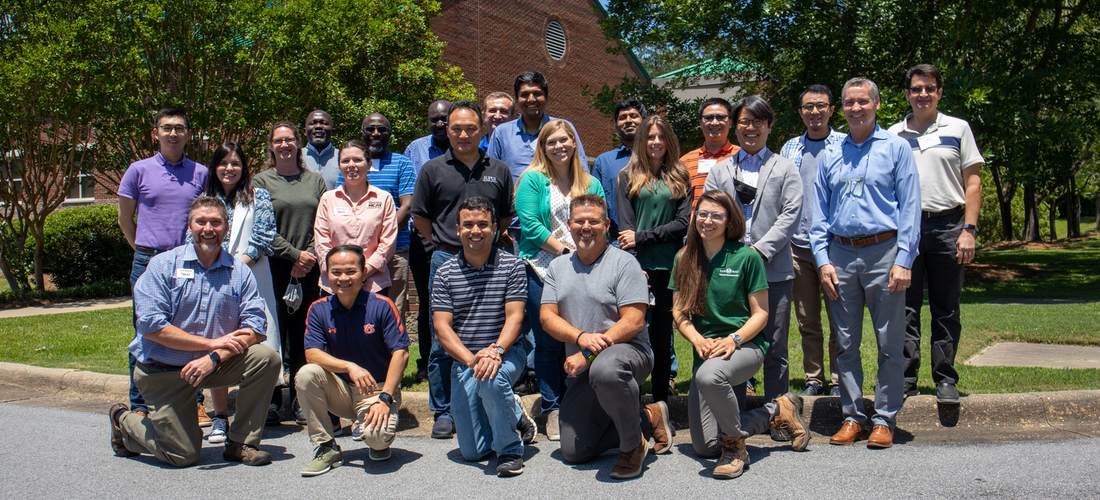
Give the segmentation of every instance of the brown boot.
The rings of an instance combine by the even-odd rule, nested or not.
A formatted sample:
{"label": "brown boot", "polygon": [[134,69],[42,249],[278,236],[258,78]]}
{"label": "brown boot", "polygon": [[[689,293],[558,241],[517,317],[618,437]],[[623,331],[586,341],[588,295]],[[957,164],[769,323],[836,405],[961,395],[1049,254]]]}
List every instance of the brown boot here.
{"label": "brown boot", "polygon": [[790,392],[781,396],[775,400],[778,408],[778,412],[771,422],[771,428],[784,431],[791,436],[792,450],[797,451],[806,451],[810,438],[805,425],[801,417],[802,403],[801,398],[792,392]]}
{"label": "brown boot", "polygon": [[723,435],[720,438],[722,442],[722,453],[717,462],[715,468],[712,473],[712,477],[719,479],[731,479],[739,477],[743,471],[749,468],[749,458],[743,437],[731,437]]}
{"label": "brown boot", "polygon": [[641,474],[643,466],[643,462],[648,450],[648,442],[643,438],[641,444],[637,447],[631,450],[621,450],[619,459],[611,470],[610,477],[614,479],[629,479],[637,477]]}
{"label": "brown boot", "polygon": [[647,405],[644,408],[651,426],[654,442],[653,450],[655,454],[664,454],[671,453],[671,429],[669,421],[669,414],[667,404],[661,400],[657,402]]}

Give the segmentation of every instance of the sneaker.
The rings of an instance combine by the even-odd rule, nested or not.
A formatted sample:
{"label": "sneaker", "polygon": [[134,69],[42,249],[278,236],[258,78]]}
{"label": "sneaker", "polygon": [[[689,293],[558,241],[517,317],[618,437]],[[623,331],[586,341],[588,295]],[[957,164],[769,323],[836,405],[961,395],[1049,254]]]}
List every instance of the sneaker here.
{"label": "sneaker", "polygon": [[771,423],[772,431],[782,431],[789,436],[794,451],[805,451],[810,440],[810,436],[801,417],[802,405],[801,399],[791,391],[774,400],[779,410]]}
{"label": "sneaker", "polygon": [[917,387],[916,383],[906,382],[903,389],[903,400],[912,397],[919,396],[920,392]]}
{"label": "sneaker", "polygon": [[642,473],[643,462],[648,450],[648,441],[643,439],[640,445],[632,450],[620,451],[620,457],[611,470],[610,477],[614,479],[629,479],[637,477]]}
{"label": "sneaker", "polygon": [[745,393],[746,397],[752,396],[756,396],[755,387],[757,382],[754,378],[750,378],[746,383],[746,391]]}
{"label": "sneaker", "polygon": [[743,437],[732,437],[721,435],[722,447],[722,452],[712,473],[712,477],[719,479],[731,479],[739,477],[743,472],[749,468],[749,458]]}
{"label": "sneaker", "polygon": [[651,426],[654,443],[653,450],[655,454],[664,454],[671,453],[671,431],[667,404],[661,400],[657,402],[647,405],[644,408],[649,420]]}
{"label": "sneaker", "polygon": [[960,404],[960,396],[958,391],[954,384],[949,382],[942,382],[937,385],[937,403],[946,405],[948,404],[955,405]]}
{"label": "sneaker", "polygon": [[212,420],[212,429],[208,437],[208,442],[214,444],[224,443],[227,438],[227,432],[228,422],[227,417],[215,415]]}
{"label": "sneaker", "polygon": [[442,417],[436,420],[432,428],[431,437],[435,439],[449,439],[453,437],[455,433],[455,427],[453,422],[450,418]]}
{"label": "sneaker", "polygon": [[302,476],[309,477],[318,476],[342,465],[342,453],[338,445],[333,440],[318,446],[315,456],[301,472]]}
{"label": "sneaker", "polygon": [[341,420],[340,418],[330,413],[329,416],[331,421],[333,425],[333,431],[332,436],[334,437],[343,435],[344,431]]}
{"label": "sneaker", "polygon": [[208,427],[212,425],[212,419],[208,414],[205,408],[202,404],[197,404],[198,409],[197,410],[198,423],[200,428],[204,427]]}
{"label": "sneaker", "polygon": [[678,395],[676,387],[676,383],[675,380],[669,380],[669,390],[668,395],[673,396]]}
{"label": "sneaker", "polygon": [[112,406],[109,410],[109,416],[111,424],[111,445],[113,450],[117,456],[126,457],[131,457],[139,454],[126,448],[123,439],[120,420],[122,413],[129,409],[125,404],[119,403]]}
{"label": "sneaker", "polygon": [[277,426],[281,425],[281,417],[278,412],[278,406],[275,404],[271,404],[265,422],[265,426]]}
{"label": "sneaker", "polygon": [[809,382],[803,391],[799,393],[799,397],[808,397],[817,396],[822,394],[822,389],[821,384],[814,382]]}
{"label": "sneaker", "polygon": [[545,433],[550,441],[560,441],[559,416],[559,410],[552,410],[547,415],[545,427]]}
{"label": "sneaker", "polygon": [[524,444],[530,444],[534,442],[536,437],[537,429],[536,423],[530,415],[526,406],[518,395],[514,394],[514,398],[521,411],[521,417],[517,425],[517,429],[520,433]]}
{"label": "sneaker", "polygon": [[363,439],[362,435],[362,431],[361,429],[362,425],[360,420],[354,420],[352,423],[351,438],[355,441],[360,441]]}
{"label": "sneaker", "polygon": [[236,443],[227,439],[225,449],[223,452],[223,459],[227,461],[241,462],[246,465],[255,466],[269,464],[272,460],[271,454],[248,444]]}
{"label": "sneaker", "polygon": [[297,401],[295,400],[292,406],[293,413],[295,422],[298,425],[303,426],[307,425],[308,421],[304,412],[301,408]]}
{"label": "sneaker", "polygon": [[840,392],[840,386],[838,385],[832,385],[830,388],[830,396],[838,397],[841,395]]}
{"label": "sneaker", "polygon": [[369,458],[373,461],[379,462],[389,460],[391,457],[391,449],[388,447],[382,450],[376,450],[372,448],[369,449]]}
{"label": "sneaker", "polygon": [[519,475],[524,471],[524,466],[522,456],[513,454],[501,454],[498,458],[496,469],[496,473],[498,477],[511,477]]}

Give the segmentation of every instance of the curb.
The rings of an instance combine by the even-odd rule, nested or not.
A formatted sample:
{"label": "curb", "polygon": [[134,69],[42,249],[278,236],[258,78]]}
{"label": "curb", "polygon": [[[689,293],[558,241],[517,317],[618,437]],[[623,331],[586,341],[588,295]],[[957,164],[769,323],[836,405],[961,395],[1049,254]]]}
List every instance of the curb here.
{"label": "curb", "polygon": [[[918,444],[1070,439],[1100,437],[1100,390],[1006,394],[977,394],[963,396],[961,405],[938,405],[934,395],[910,397],[898,414],[895,442]],[[128,400],[129,376],[104,374],[68,369],[45,368],[0,361],[0,382],[51,396],[78,395],[82,397],[94,396],[121,401]],[[838,396],[803,397],[803,417],[818,443],[827,443],[828,437],[839,429],[843,420]],[[402,392],[402,405],[398,430],[408,436],[429,436],[434,414],[428,407],[428,393]],[[687,429],[687,396],[671,396],[668,401],[672,423],[676,429]],[[540,397],[536,394],[521,397],[542,428],[543,420],[538,410]],[[762,406],[766,401],[761,397],[748,397],[748,409]],[[690,442],[689,432],[679,432],[676,442]],[[869,414],[873,413],[873,401],[864,398]]]}

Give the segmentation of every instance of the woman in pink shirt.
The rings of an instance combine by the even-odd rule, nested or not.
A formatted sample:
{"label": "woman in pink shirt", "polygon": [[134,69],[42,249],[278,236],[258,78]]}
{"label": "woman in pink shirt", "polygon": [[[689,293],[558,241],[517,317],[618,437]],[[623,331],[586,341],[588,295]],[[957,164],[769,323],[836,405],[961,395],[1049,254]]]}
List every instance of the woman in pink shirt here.
{"label": "woman in pink shirt", "polygon": [[395,203],[389,194],[369,184],[366,173],[372,168],[366,145],[358,140],[350,140],[341,147],[339,167],[345,183],[327,192],[321,197],[315,225],[315,247],[321,270],[320,287],[329,294],[334,293],[328,281],[325,262],[328,252],[337,245],[354,244],[362,247],[366,258],[366,280],[363,284],[363,290],[372,291],[387,296],[391,281],[387,265],[393,254],[398,231]]}

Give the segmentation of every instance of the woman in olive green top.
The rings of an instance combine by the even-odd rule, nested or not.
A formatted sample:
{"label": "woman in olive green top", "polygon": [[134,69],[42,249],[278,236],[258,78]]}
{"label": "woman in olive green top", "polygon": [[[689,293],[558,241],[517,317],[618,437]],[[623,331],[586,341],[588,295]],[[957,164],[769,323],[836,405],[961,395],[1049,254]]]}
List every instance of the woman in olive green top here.
{"label": "woman in olive green top", "polygon": [[[283,300],[277,310],[285,366],[289,371],[288,383],[296,421],[305,424],[295,398],[294,378],[298,370],[306,364],[304,353],[304,335],[309,305],[319,298],[319,268],[314,251],[314,221],[321,196],[326,190],[325,180],[320,175],[303,168],[300,134],[296,126],[288,122],[279,122],[273,126],[269,135],[264,170],[253,178],[254,187],[263,188],[270,192],[276,220],[276,232],[272,244],[273,253],[270,264],[275,297],[284,297],[291,282],[301,285],[301,303],[293,312]],[[282,405],[282,388],[276,387],[272,400],[272,410],[268,413],[267,425],[278,425],[280,419],[275,409]]]}
{"label": "woman in olive green top", "polygon": [[758,335],[767,322],[768,287],[762,258],[755,251],[741,242],[745,231],[744,215],[728,194],[720,190],[710,190],[701,195],[692,219],[685,248],[678,253],[671,288],[675,290],[673,316],[680,332],[694,346],[696,357],[694,374],[689,394],[689,424],[693,447],[700,456],[712,457],[722,453],[712,474],[717,478],[736,478],[749,463],[743,437],[767,431],[777,411],[774,404],[743,414],[733,390],[734,386],[745,381],[760,369],[768,343],[763,335]]}
{"label": "woman in olive green top", "polygon": [[645,137],[644,143],[638,141],[628,164],[619,174],[617,194],[620,232],[618,240],[621,248],[635,255],[647,275],[655,304],[650,310],[649,334],[654,356],[654,365],[651,376],[654,401],[667,401],[670,387],[666,381],[670,380],[672,349],[672,294],[667,285],[673,265],[674,256],[681,246],[687,230],[691,207],[689,174],[683,164],[679,161],[680,153],[677,139],[668,121],[659,115],[650,115],[638,127],[640,137]]}

